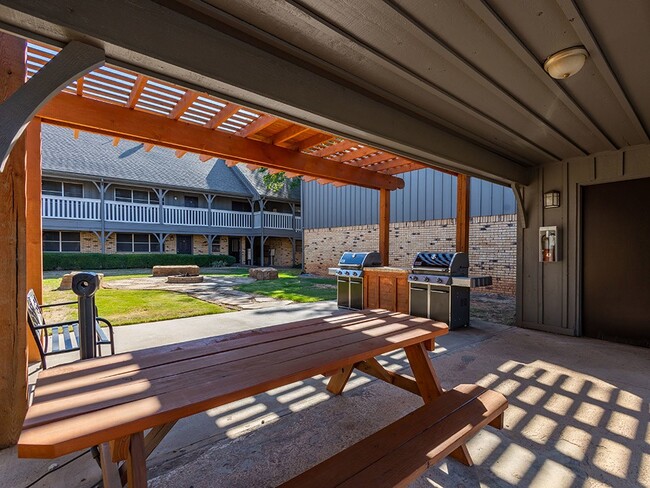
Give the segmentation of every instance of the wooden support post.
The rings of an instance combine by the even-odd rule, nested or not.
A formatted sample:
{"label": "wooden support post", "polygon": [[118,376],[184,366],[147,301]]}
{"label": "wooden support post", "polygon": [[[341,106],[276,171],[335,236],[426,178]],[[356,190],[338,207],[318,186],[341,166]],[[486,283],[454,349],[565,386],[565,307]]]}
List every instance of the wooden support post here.
{"label": "wooden support post", "polygon": [[470,180],[469,176],[460,173],[457,177],[457,208],[456,231],[456,251],[469,253],[469,232],[470,210]]}
{"label": "wooden support post", "polygon": [[381,262],[382,266],[389,266],[389,251],[390,229],[389,227],[390,223],[390,191],[382,188],[380,191],[379,206],[379,251],[381,258]]}
{"label": "wooden support post", "polygon": [[[39,302],[43,303],[42,225],[41,212],[41,189],[42,183],[41,174],[41,120],[34,118],[26,130],[26,220],[29,224],[26,228],[26,273],[27,289],[33,289]],[[28,358],[30,362],[40,360],[39,351],[32,334],[26,329],[28,348]]]}
{"label": "wooden support post", "polygon": [[354,368],[354,365],[349,365],[337,371],[330,379],[327,386],[327,390],[332,394],[337,395],[341,394],[344,388],[347,383]]}
{"label": "wooden support post", "polygon": [[129,488],[147,488],[147,474],[144,436],[143,432],[130,435],[128,454],[126,462],[127,468],[127,484]]}
{"label": "wooden support post", "polygon": [[[27,408],[27,391],[26,270],[26,246],[25,137],[20,137],[15,143],[3,171],[0,175],[0,264],[0,282],[3,288],[0,297],[0,388],[0,448],[16,444]],[[0,100],[4,101],[24,83],[25,75],[25,57],[26,41],[6,34],[0,34]],[[0,152],[8,148],[0,148]]]}

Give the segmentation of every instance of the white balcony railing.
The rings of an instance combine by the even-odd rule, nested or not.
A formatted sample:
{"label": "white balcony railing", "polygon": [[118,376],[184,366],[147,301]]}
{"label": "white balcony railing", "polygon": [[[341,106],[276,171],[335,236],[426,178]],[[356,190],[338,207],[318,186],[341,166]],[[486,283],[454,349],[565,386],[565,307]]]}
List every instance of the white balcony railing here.
{"label": "white balcony railing", "polygon": [[293,230],[293,215],[288,213],[270,212],[264,212],[264,227],[274,229],[280,229]]}
{"label": "white balcony railing", "polygon": [[[191,208],[162,205],[162,218],[159,205],[111,201],[104,201],[104,217],[106,222],[115,222],[141,224],[159,224],[183,226],[237,228],[260,228],[261,222],[260,212],[247,212],[223,210],[210,210],[202,208]],[[74,198],[42,195],[42,218],[82,220],[92,220],[99,221],[101,217],[101,199]],[[264,228],[301,231],[302,227],[301,217],[295,217],[290,213],[264,212]]]}
{"label": "white balcony railing", "polygon": [[131,223],[154,224],[160,222],[159,211],[159,205],[131,203],[125,202],[105,201],[105,220],[112,222],[126,222]]}
{"label": "white balcony railing", "polygon": [[229,211],[223,210],[212,210],[212,226],[218,227],[241,228],[250,228],[252,221],[252,214],[249,212]]}
{"label": "white balcony railing", "polygon": [[42,217],[47,218],[71,219],[78,220],[100,220],[100,200],[92,199],[62,197],[42,195]]}
{"label": "white balcony railing", "polygon": [[208,209],[165,206],[163,208],[164,223],[170,225],[205,226],[210,226],[210,221]]}

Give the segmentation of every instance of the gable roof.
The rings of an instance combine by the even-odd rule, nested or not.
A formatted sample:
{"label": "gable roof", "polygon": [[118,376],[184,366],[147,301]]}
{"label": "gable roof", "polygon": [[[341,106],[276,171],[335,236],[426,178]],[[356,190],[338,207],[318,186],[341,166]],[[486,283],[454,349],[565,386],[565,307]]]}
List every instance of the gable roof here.
{"label": "gable roof", "polygon": [[177,188],[196,191],[207,191],[248,198],[255,196],[252,192],[236,174],[237,169],[226,166],[223,160],[200,161],[197,155],[189,153],[178,159],[173,150],[157,146],[146,152],[143,144],[127,140],[120,140],[118,145],[114,147],[112,138],[81,131],[75,140],[70,129],[43,124],[42,129],[42,162],[44,175],[66,175],[84,178],[103,178],[137,184]]}
{"label": "gable roof", "polygon": [[257,171],[252,171],[244,164],[236,164],[237,169],[243,177],[247,180],[250,185],[261,197],[265,198],[289,200],[296,201],[300,201],[300,184],[290,188],[287,182],[282,187],[279,192],[273,192],[263,183],[263,174]]}

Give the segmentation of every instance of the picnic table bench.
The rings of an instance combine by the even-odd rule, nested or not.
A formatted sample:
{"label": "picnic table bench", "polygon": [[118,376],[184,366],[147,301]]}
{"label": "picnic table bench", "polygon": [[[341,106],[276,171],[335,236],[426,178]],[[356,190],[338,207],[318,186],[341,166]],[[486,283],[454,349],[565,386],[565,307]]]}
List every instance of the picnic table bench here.
{"label": "picnic table bench", "polygon": [[[427,405],[449,404],[444,398],[465,398],[460,404],[423,415],[433,427],[461,408],[463,412],[455,415],[471,421],[472,429],[453,428],[456,437],[441,450],[471,464],[464,442],[486,423],[494,423],[505,408],[505,401],[483,401],[484,390],[462,390],[454,396],[442,391],[425,348],[449,330],[446,324],[386,310],[364,310],[154,348],[64,365],[44,371],[37,380],[33,403],[28,411],[18,445],[19,457],[52,458],[99,445],[104,486],[121,486],[126,480],[132,488],[147,486],[146,459],[179,419],[231,402],[320,374],[332,375],[327,388],[333,393],[340,394],[355,367],[394,385],[422,396]],[[374,357],[402,348],[406,352],[415,380],[387,371]]]}

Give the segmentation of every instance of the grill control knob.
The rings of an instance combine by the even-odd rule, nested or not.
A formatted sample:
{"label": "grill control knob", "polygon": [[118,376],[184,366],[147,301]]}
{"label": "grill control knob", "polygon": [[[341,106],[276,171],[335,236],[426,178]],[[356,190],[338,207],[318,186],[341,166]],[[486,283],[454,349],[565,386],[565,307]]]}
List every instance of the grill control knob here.
{"label": "grill control knob", "polygon": [[349,271],[346,271],[345,274],[348,275],[350,274]]}
{"label": "grill control knob", "polygon": [[413,281],[417,281],[420,279],[416,276],[413,276],[412,279]]}
{"label": "grill control knob", "polygon": [[437,283],[442,283],[442,279],[441,278],[437,278]]}
{"label": "grill control knob", "polygon": [[427,277],[425,277],[424,280],[425,282],[429,282],[431,280]]}

